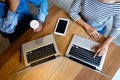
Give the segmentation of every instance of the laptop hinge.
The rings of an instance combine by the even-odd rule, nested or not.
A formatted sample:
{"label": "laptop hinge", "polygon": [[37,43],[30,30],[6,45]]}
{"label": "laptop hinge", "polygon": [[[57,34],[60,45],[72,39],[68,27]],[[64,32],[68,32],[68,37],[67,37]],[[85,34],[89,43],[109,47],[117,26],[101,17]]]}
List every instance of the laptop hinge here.
{"label": "laptop hinge", "polygon": [[40,60],[36,62],[32,63],[31,64],[30,66],[32,67],[37,65],[51,60],[56,58],[56,56],[50,56],[50,57]]}
{"label": "laptop hinge", "polygon": [[76,59],[72,57],[67,57],[70,59],[81,64],[90,68],[96,70],[96,67],[93,66],[81,61]]}

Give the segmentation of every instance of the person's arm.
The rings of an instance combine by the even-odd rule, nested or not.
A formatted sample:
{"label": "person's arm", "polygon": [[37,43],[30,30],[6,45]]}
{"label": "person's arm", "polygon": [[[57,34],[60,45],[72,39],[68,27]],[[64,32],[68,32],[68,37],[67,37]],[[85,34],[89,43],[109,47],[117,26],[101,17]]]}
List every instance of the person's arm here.
{"label": "person's arm", "polygon": [[83,27],[86,31],[92,40],[96,40],[96,41],[101,39],[101,34],[98,33],[97,30],[88,24],[81,18],[80,18],[75,22],[77,23]]}
{"label": "person's arm", "polygon": [[34,5],[34,6],[38,7],[38,14],[37,18],[40,24],[40,25],[35,31],[35,32],[39,32],[41,29],[42,26],[43,28],[43,24],[45,21],[46,17],[48,14],[48,5],[47,0],[30,0],[28,1]]}
{"label": "person's arm", "polygon": [[[18,18],[19,14],[16,13],[16,10],[19,4],[19,0],[18,1],[16,0],[8,0],[9,7],[7,15],[4,19],[3,17],[3,21],[0,28],[0,31],[4,32],[10,34],[8,33],[13,33],[16,26],[18,22]],[[16,1],[16,5],[15,3]],[[12,2],[13,2],[13,3],[12,4]],[[14,8],[13,9],[13,7],[14,7]]]}
{"label": "person's arm", "polygon": [[106,54],[109,46],[112,41],[117,38],[120,34],[120,10],[119,13],[114,16],[113,19],[113,27],[111,31],[110,32],[110,33],[103,43],[94,47],[93,48],[97,50],[95,56],[94,54],[94,58],[96,55],[101,56],[104,54]]}
{"label": "person's arm", "polygon": [[44,24],[47,14],[48,16],[48,4],[46,0],[41,0],[41,3],[39,7],[38,16],[38,20],[43,22]]}
{"label": "person's arm", "polygon": [[114,16],[113,17],[113,26],[108,36],[112,36],[115,40],[120,34],[120,11],[119,9],[119,13]]}
{"label": "person's arm", "polygon": [[19,14],[14,13],[9,10],[8,9],[7,17],[3,19],[3,21],[2,25],[0,29],[1,31],[9,34],[14,32],[16,26],[18,22],[18,18]]}
{"label": "person's arm", "polygon": [[70,8],[69,13],[70,17],[74,20],[73,21],[77,23],[85,29],[88,34],[91,38],[91,39],[95,40],[99,40],[101,37],[101,36],[97,31],[96,29],[92,27],[84,21],[78,13],[79,8],[81,12],[81,5],[82,1],[80,0],[74,0]]}
{"label": "person's arm", "polygon": [[97,56],[101,56],[105,54],[107,54],[107,53],[109,46],[110,45],[114,38],[109,36],[108,36],[102,44],[94,46],[92,49],[96,50],[96,53],[94,54],[94,58]]}
{"label": "person's arm", "polygon": [[20,1],[21,0],[8,0],[9,8],[10,11],[15,13],[19,5]]}

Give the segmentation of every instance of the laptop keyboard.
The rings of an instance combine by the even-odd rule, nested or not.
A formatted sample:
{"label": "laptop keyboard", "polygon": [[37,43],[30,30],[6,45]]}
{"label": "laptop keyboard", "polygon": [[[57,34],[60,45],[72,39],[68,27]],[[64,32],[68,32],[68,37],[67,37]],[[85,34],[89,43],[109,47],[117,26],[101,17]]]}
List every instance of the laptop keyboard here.
{"label": "laptop keyboard", "polygon": [[45,46],[44,47],[38,48],[34,50],[30,51],[25,54],[27,54],[27,58],[28,62],[29,63],[36,60],[49,56],[56,53],[55,49],[54,44],[50,44]]}
{"label": "laptop keyboard", "polygon": [[88,63],[98,66],[100,65],[100,63],[102,56],[96,56],[94,59],[93,57],[95,53],[86,49],[82,48],[79,46],[73,44],[69,53],[70,55],[82,60]]}

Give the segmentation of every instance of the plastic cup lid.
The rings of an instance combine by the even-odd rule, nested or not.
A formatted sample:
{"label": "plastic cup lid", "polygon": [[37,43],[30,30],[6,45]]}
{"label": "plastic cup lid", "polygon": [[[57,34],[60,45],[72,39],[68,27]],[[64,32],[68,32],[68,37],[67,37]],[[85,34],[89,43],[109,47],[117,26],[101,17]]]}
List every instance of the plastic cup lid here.
{"label": "plastic cup lid", "polygon": [[32,20],[30,23],[30,27],[34,29],[38,28],[39,26],[39,22],[36,20]]}

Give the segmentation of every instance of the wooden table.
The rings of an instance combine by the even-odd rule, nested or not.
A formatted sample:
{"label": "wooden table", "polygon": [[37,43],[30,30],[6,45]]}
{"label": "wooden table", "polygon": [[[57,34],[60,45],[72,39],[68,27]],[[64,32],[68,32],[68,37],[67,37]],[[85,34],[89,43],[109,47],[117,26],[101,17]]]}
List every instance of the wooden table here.
{"label": "wooden table", "polygon": [[67,32],[65,36],[54,35],[59,51],[64,55],[70,42],[72,38],[73,34],[76,34],[86,38],[90,38],[89,37],[83,29],[77,24],[72,21],[69,17],[69,15],[59,8],[55,6],[49,10],[49,14],[47,17],[47,19],[44,25],[44,27],[42,31],[37,33],[34,33],[32,29],[29,29],[19,38],[1,55],[0,56],[0,80],[111,80],[113,76],[117,70],[120,66],[120,47],[116,46],[113,42],[110,46],[106,59],[102,72],[106,73],[109,77],[106,77],[100,74],[85,67],[65,57],[59,57],[55,59],[45,63],[39,65],[32,68],[29,68],[23,71],[18,73],[17,71],[25,67],[22,60],[22,63],[20,63],[20,48],[23,43],[39,38],[49,34],[53,33],[58,17],[67,18],[70,20],[69,26]]}

